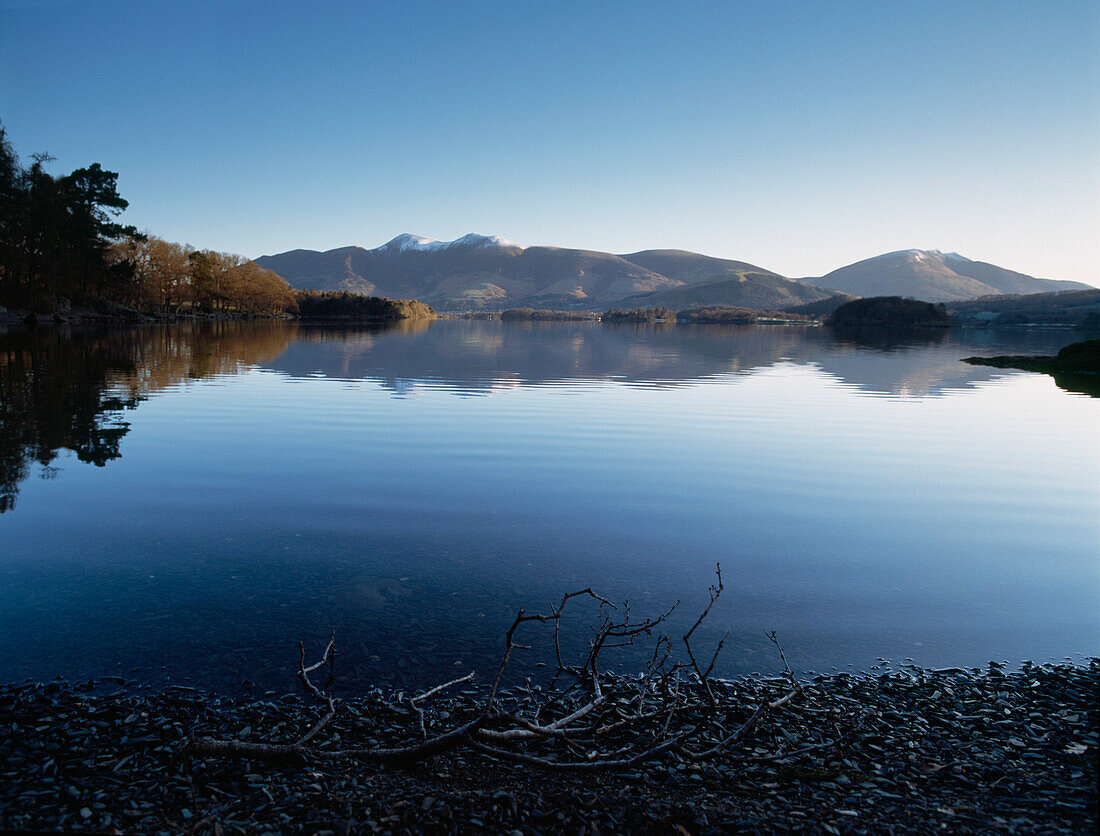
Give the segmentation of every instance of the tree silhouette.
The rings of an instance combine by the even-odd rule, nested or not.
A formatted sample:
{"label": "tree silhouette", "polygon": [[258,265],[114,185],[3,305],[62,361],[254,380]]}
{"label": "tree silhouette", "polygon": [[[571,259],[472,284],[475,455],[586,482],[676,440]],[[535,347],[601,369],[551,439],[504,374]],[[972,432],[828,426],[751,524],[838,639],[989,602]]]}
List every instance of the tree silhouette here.
{"label": "tree silhouette", "polygon": [[47,310],[55,307],[61,298],[80,298],[111,293],[116,283],[125,283],[130,274],[126,266],[112,264],[108,257],[111,243],[124,236],[137,234],[135,229],[113,220],[129,205],[117,192],[117,173],[105,170],[98,162],[58,178],[46,172],[45,164],[53,159],[48,154],[32,154],[32,165],[22,168],[0,124],[0,302]]}

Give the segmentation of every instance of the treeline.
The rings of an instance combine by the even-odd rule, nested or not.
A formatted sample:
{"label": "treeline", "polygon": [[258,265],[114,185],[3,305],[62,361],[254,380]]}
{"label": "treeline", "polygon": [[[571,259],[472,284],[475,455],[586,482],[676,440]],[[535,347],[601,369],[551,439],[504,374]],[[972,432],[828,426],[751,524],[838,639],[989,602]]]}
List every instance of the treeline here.
{"label": "treeline", "polygon": [[678,322],[695,323],[752,324],[757,322],[759,314],[757,310],[731,306],[709,306],[688,309],[677,313]]}
{"label": "treeline", "polygon": [[302,319],[349,319],[388,320],[433,318],[437,315],[429,305],[416,300],[394,300],[381,297],[371,297],[347,292],[307,290],[293,292],[295,308]]}
{"label": "treeline", "polygon": [[682,323],[711,324],[753,324],[761,321],[800,322],[817,322],[819,317],[785,310],[781,311],[761,310],[734,306],[703,306],[677,312],[677,321]]}
{"label": "treeline", "polygon": [[653,308],[636,308],[627,310],[617,309],[608,310],[601,315],[601,319],[606,322],[618,322],[651,323],[659,321],[675,322],[677,318],[677,313],[665,307],[655,307]]}
{"label": "treeline", "polygon": [[569,311],[534,309],[528,307],[505,310],[500,315],[500,320],[513,321],[594,321],[600,316],[596,313],[589,311]]}
{"label": "treeline", "polygon": [[43,166],[52,159],[46,154],[34,154],[30,166],[22,166],[0,124],[0,305],[38,312],[58,311],[70,303],[100,308],[106,303],[152,314],[198,313],[273,314],[293,310],[294,298],[284,279],[244,258],[167,242],[115,221],[129,204],[117,191],[117,173],[105,170],[97,163],[62,176],[50,175]]}
{"label": "treeline", "polygon": [[117,264],[129,264],[130,280],[115,287],[112,300],[146,312],[162,314],[203,313],[272,315],[296,311],[295,293],[280,276],[239,255],[197,249],[151,236],[132,236],[113,244],[109,255]]}

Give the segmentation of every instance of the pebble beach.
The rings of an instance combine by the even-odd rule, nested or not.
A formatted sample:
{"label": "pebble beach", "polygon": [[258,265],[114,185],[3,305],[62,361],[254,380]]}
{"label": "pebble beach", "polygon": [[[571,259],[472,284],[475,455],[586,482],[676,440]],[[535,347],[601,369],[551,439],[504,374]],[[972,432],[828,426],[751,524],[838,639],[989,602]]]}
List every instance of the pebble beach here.
{"label": "pebble beach", "polygon": [[[155,688],[121,680],[30,682],[0,686],[0,828],[36,831],[179,834],[300,833],[322,836],[367,833],[831,833],[1093,833],[1097,824],[1098,690],[1100,662],[935,670],[886,663],[867,673],[822,675],[803,682],[804,694],[767,718],[743,744],[696,764],[673,755],[623,771],[576,774],[505,763],[464,748],[400,769],[332,758],[299,764],[189,756],[184,745],[191,735],[274,742],[292,739],[316,721],[320,709],[303,694],[266,693],[248,698],[220,696],[180,686]],[[416,721],[401,709],[401,696],[378,691],[342,700],[321,748],[351,741],[393,746],[416,739]],[[784,691],[782,678],[754,677],[720,683],[718,716],[734,724]],[[451,729],[481,710],[478,687],[434,698],[426,715],[429,731]],[[530,687],[502,695],[518,709],[531,697]]]}

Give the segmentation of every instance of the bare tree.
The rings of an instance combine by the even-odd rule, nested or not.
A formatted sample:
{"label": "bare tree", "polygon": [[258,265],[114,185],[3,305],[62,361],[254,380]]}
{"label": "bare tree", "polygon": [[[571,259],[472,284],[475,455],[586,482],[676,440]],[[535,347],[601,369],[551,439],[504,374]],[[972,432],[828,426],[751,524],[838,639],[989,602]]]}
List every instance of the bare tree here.
{"label": "bare tree", "polygon": [[[762,754],[736,751],[770,715],[805,694],[792,672],[774,633],[765,633],[778,649],[786,674],[782,685],[751,707],[732,703],[732,688],[711,676],[726,637],[722,638],[705,669],[698,660],[691,640],[725,589],[719,566],[708,604],[681,640],[687,652],[687,663],[673,659],[673,641],[656,631],[665,624],[675,607],[655,617],[635,620],[625,604],[621,609],[589,588],[568,593],[546,613],[530,613],[520,608],[505,635],[505,647],[495,674],[473,712],[440,728],[426,709],[427,702],[448,689],[474,679],[473,671],[387,705],[416,720],[406,744],[393,746],[326,745],[321,738],[340,708],[331,691],[335,673],[336,640],[333,634],[319,660],[307,665],[304,645],[300,644],[297,675],[307,693],[323,708],[320,718],[294,742],[255,742],[192,736],[183,750],[189,755],[278,760],[353,759],[387,765],[408,765],[451,750],[471,750],[490,758],[551,770],[576,772],[626,770],[648,761],[673,757],[697,763],[719,755],[735,760],[776,760],[836,746],[844,734],[807,746]],[[531,649],[516,637],[530,626],[551,626],[558,669],[551,686],[545,691],[527,685],[519,690],[523,699],[504,698],[501,684],[516,652]],[[562,617],[571,602],[583,599],[597,603],[599,615],[585,651],[577,664],[566,663],[562,648]],[[634,677],[605,672],[600,657],[610,649],[644,641],[652,642],[645,671]],[[318,687],[311,675],[327,669],[327,684]]]}

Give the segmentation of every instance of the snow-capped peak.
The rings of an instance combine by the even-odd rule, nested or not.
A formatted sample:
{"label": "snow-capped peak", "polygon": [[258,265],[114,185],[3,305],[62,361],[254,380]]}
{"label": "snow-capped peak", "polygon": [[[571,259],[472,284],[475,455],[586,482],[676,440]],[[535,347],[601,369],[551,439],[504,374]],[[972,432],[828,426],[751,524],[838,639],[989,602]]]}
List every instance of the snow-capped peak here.
{"label": "snow-capped peak", "polygon": [[406,233],[397,236],[378,249],[394,252],[417,251],[436,251],[452,247],[487,247],[491,246],[524,249],[522,246],[496,235],[488,236],[471,233],[449,242],[445,242],[434,239]]}
{"label": "snow-capped peak", "polygon": [[448,245],[447,243],[434,239],[407,233],[403,233],[395,237],[379,249],[383,249],[400,251],[417,250],[425,251],[436,250]]}
{"label": "snow-capped peak", "polygon": [[922,261],[931,258],[942,261],[943,255],[939,250],[934,250],[906,249],[887,253],[874,257],[870,260],[893,258],[900,256],[908,256],[918,261]]}
{"label": "snow-capped peak", "polygon": [[518,248],[523,249],[523,247],[513,242],[496,235],[486,236],[473,233],[470,233],[451,242],[448,246],[493,246]]}

